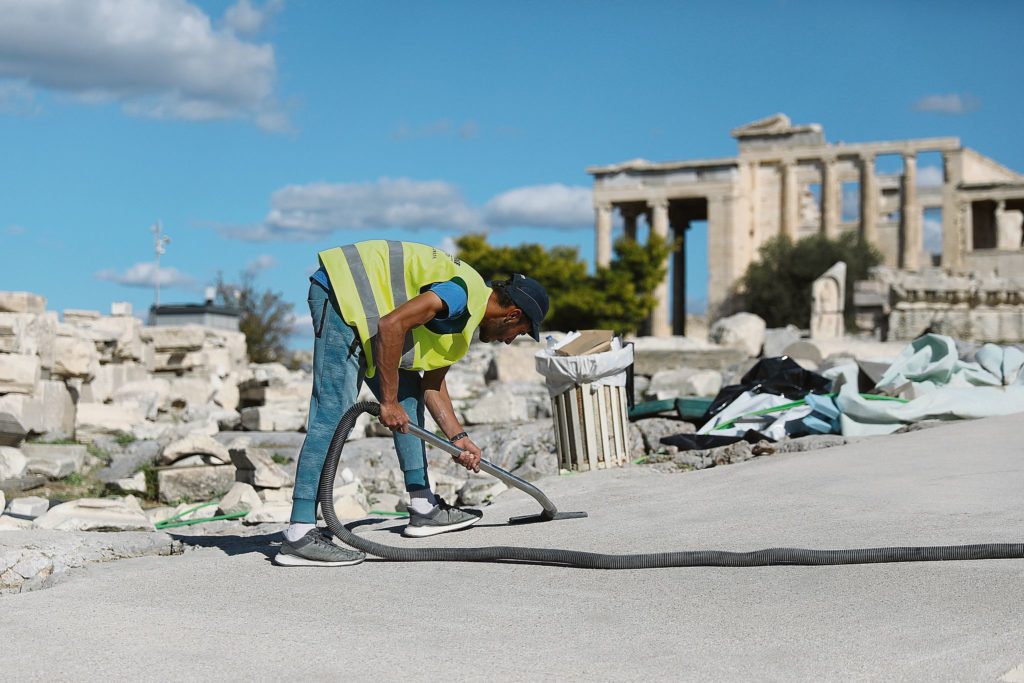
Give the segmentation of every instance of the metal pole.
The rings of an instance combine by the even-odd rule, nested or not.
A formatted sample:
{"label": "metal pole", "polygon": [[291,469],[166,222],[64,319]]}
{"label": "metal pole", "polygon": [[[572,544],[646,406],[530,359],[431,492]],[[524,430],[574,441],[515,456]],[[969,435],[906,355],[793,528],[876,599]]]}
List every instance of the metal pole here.
{"label": "metal pole", "polygon": [[[539,489],[535,486],[484,459],[480,459],[480,469],[504,482],[505,484],[519,489],[531,496],[543,507],[549,518],[554,518],[558,511],[553,502]],[[408,429],[410,433],[429,444],[454,456],[461,454],[462,449],[435,435],[413,424],[409,424]]]}
{"label": "metal pole", "polygon": [[158,309],[160,304],[160,256],[166,251],[166,245],[171,241],[170,237],[162,234],[162,224],[159,220],[151,227],[151,231],[154,235],[155,258],[156,270],[154,275],[155,295],[155,303],[154,310]]}

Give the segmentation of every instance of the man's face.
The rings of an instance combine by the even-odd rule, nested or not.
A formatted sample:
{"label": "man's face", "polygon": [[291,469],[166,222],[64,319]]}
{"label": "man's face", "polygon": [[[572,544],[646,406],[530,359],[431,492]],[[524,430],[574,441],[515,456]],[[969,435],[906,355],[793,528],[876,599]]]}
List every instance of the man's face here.
{"label": "man's face", "polygon": [[520,309],[514,308],[499,319],[493,320],[484,319],[481,323],[479,328],[480,340],[484,342],[503,342],[509,345],[519,335],[528,334],[531,328],[531,322],[522,313]]}

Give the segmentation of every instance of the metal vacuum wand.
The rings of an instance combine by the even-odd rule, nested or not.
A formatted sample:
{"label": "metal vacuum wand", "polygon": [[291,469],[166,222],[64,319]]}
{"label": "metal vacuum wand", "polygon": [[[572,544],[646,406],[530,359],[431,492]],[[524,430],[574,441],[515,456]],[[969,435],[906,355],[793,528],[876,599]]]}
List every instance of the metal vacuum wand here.
{"label": "metal vacuum wand", "polygon": [[[521,490],[533,497],[544,508],[543,512],[536,515],[517,516],[509,519],[509,524],[520,524],[541,521],[546,521],[587,517],[587,512],[559,512],[554,504],[539,488],[482,458],[480,462],[480,469],[486,473],[497,478],[507,485]],[[411,423],[407,425],[409,433],[421,439],[426,443],[455,456],[461,455],[462,450],[448,441]]]}

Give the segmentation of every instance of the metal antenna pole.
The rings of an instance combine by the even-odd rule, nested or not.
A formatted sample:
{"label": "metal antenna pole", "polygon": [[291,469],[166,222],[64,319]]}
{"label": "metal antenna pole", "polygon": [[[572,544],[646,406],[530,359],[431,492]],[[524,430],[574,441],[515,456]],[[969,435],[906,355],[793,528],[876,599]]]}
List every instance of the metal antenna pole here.
{"label": "metal antenna pole", "polygon": [[154,275],[155,295],[155,308],[158,308],[160,303],[160,257],[166,250],[166,245],[171,241],[170,237],[162,234],[162,224],[159,219],[150,229],[154,236],[156,270]]}

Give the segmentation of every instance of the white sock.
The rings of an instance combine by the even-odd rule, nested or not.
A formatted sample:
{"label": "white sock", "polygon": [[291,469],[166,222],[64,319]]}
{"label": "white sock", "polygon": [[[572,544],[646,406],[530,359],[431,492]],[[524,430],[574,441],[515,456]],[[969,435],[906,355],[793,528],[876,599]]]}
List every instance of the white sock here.
{"label": "white sock", "polygon": [[434,494],[429,488],[425,488],[410,492],[410,498],[409,509],[418,514],[424,515],[431,513],[437,504]]}
{"label": "white sock", "polygon": [[306,535],[311,530],[315,528],[316,524],[292,523],[284,532],[284,536],[287,541],[292,542],[297,541]]}

